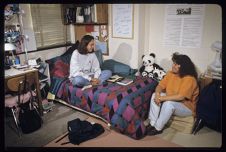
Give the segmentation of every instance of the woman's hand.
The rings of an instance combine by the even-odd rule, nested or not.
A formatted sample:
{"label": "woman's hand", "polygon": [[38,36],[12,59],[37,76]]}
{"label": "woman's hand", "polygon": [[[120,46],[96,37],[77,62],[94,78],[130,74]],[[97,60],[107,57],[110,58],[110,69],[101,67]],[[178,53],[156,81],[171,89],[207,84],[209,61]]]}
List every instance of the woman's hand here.
{"label": "woman's hand", "polygon": [[159,106],[161,102],[160,98],[160,96],[161,98],[160,93],[156,93],[155,96],[155,100],[154,98],[155,103]]}
{"label": "woman's hand", "polygon": [[91,85],[95,85],[94,86],[99,84],[100,82],[100,80],[96,78],[92,78],[91,81]]}

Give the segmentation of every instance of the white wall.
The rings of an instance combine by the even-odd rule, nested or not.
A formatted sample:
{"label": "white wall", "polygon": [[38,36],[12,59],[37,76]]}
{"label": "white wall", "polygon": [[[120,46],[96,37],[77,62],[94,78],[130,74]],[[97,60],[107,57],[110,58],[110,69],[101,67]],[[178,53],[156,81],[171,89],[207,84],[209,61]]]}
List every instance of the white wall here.
{"label": "white wall", "polygon": [[[66,51],[66,47],[60,47],[62,48],[57,48],[45,50],[36,52],[32,52],[28,53],[28,59],[35,59],[39,57],[41,57],[42,61],[44,61],[48,59],[50,59],[54,57],[58,56],[62,54]],[[24,63],[25,59],[25,54],[20,54],[19,56],[22,64]]]}
{"label": "white wall", "polygon": [[206,4],[205,7],[205,13],[203,27],[203,31],[201,47],[199,48],[194,48],[172,47],[165,47],[162,45],[163,43],[164,21],[165,9],[166,4],[151,4],[148,8],[148,10],[150,14],[150,19],[149,40],[149,48],[150,52],[154,52],[156,55],[156,62],[164,67],[166,70],[171,68],[171,57],[172,53],[177,52],[188,55],[192,60],[197,67],[199,73],[204,72],[209,64],[214,60],[215,54],[215,53],[210,47],[212,43],[218,40],[222,41],[222,12],[221,8],[217,5],[213,4]]}
{"label": "white wall", "polygon": [[139,5],[135,4],[137,5],[134,5],[134,24],[133,29],[134,27],[134,32],[133,39],[114,38],[112,38],[112,9],[110,4],[108,8],[109,12],[109,56],[104,56],[104,59],[110,59],[112,58],[116,60],[117,61],[122,62],[129,65],[133,68],[137,68],[138,66],[138,53],[139,47],[138,49],[139,33],[139,24],[138,22],[139,18],[138,13],[139,15]]}
{"label": "white wall", "polygon": [[128,39],[112,38],[111,30],[112,26],[111,19],[112,15],[111,10],[111,5],[109,5],[109,56],[105,56],[104,59],[112,58],[118,61],[128,64],[133,68],[139,68],[141,65],[141,56],[144,54],[148,54],[152,52],[156,54],[156,63],[160,64],[165,70],[171,69],[171,57],[172,53],[177,52],[188,55],[192,60],[197,67],[199,73],[204,72],[209,64],[213,61],[215,56],[215,52],[211,50],[210,46],[214,42],[218,40],[222,41],[222,11],[219,5],[211,4],[205,4],[205,13],[203,27],[202,43],[200,48],[193,48],[171,47],[164,47],[162,44],[163,38],[164,26],[165,8],[166,4],[134,4],[134,39]]}

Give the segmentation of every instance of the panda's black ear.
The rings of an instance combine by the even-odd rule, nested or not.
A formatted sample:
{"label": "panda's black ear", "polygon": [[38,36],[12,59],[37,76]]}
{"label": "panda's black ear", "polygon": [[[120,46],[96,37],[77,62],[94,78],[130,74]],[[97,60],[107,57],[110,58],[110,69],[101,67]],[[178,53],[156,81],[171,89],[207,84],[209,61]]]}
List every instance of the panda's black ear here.
{"label": "panda's black ear", "polygon": [[153,53],[152,53],[149,55],[154,57],[152,58],[155,58],[155,54]]}
{"label": "panda's black ear", "polygon": [[143,59],[145,55],[142,55],[142,59]]}

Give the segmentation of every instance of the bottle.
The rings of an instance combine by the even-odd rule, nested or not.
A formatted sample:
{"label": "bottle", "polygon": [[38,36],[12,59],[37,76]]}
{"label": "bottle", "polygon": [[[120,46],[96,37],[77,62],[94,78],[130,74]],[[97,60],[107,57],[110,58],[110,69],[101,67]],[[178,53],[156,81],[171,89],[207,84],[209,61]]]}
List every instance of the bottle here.
{"label": "bottle", "polygon": [[14,66],[15,64],[15,59],[10,60],[12,61],[12,64],[10,64]]}
{"label": "bottle", "polygon": [[11,56],[9,56],[9,65],[12,66],[13,64],[13,60]]}
{"label": "bottle", "polygon": [[5,63],[6,65],[10,65],[10,60],[8,54],[6,57]]}
{"label": "bottle", "polygon": [[20,64],[20,59],[18,55],[16,55],[15,58],[15,63],[16,65]]}

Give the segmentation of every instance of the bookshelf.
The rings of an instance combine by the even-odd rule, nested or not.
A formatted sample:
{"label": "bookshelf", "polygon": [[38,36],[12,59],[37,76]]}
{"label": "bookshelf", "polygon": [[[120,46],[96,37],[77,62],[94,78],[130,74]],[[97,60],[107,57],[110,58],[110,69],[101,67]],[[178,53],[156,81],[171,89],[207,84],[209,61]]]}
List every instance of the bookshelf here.
{"label": "bookshelf", "polygon": [[62,7],[63,23],[67,25],[70,24],[74,25],[75,42],[76,40],[80,41],[83,36],[87,34],[91,34],[95,38],[96,44],[96,50],[100,50],[101,51],[103,55],[108,55],[108,33],[109,35],[108,26],[108,4],[62,4]]}
{"label": "bookshelf", "polygon": [[21,10],[19,6],[19,4],[9,4],[5,6],[4,11],[4,24],[5,22],[4,29],[4,42],[7,43],[12,43],[16,48],[15,52],[12,52],[15,54],[23,52],[22,45],[23,45],[22,36],[22,31],[20,17],[21,19]]}
{"label": "bookshelf", "polygon": [[[108,4],[92,4],[94,5],[90,5],[87,7],[91,9],[90,10],[91,21],[89,20],[91,22],[86,22],[86,20],[83,21],[85,22],[79,23],[75,22],[74,24],[75,38],[76,42],[78,40],[80,41],[83,36],[87,34],[89,34],[93,35],[98,42],[98,43],[95,44],[99,44],[102,46],[99,48],[104,49],[100,51],[102,51],[103,55],[108,55],[108,33],[109,35],[108,28]],[[79,5],[78,7],[80,7]]]}

